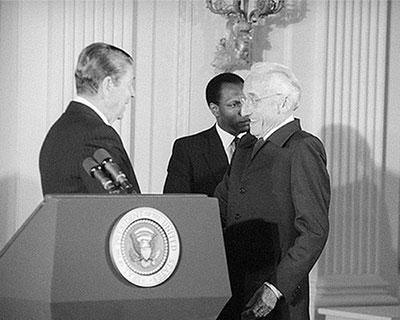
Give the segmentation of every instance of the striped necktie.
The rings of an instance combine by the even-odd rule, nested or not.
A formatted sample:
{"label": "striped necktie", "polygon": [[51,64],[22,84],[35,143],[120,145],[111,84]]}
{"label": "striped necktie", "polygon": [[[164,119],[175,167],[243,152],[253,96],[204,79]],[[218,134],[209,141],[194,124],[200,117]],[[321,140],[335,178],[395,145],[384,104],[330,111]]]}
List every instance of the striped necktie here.
{"label": "striped necktie", "polygon": [[230,144],[228,148],[228,155],[229,153],[228,159],[230,163],[232,158],[232,157],[236,148],[237,144],[239,140],[239,139],[236,135]]}

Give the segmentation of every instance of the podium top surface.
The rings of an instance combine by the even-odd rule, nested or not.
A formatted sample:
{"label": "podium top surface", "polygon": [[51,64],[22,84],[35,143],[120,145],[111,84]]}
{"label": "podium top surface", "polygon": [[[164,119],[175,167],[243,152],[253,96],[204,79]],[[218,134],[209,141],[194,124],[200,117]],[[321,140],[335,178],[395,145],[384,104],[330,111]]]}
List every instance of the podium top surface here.
{"label": "podium top surface", "polygon": [[118,198],[147,197],[153,197],[157,198],[162,197],[173,198],[171,197],[188,198],[208,198],[213,199],[204,194],[175,194],[169,193],[171,194],[128,194],[130,195],[124,194],[109,195],[107,194],[48,194],[44,196],[44,201],[52,199],[60,199],[79,198],[77,199],[86,198]]}

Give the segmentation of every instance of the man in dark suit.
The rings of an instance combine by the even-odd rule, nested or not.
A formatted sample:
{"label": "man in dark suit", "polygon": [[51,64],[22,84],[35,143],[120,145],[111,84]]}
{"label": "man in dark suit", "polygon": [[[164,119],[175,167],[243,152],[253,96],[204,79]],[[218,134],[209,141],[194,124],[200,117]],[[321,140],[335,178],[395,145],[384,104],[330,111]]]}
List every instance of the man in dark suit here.
{"label": "man in dark suit", "polygon": [[[294,118],[293,112],[299,105],[300,87],[293,73],[287,68],[278,64],[258,63],[253,65],[244,83],[245,100],[241,111],[243,115],[250,117],[250,133],[242,138],[237,148],[230,167],[223,180],[217,187],[215,193],[219,200],[224,230],[230,278],[232,285],[233,297],[220,314],[219,319],[231,319],[250,318],[289,320],[309,320],[309,287],[308,274],[323,250],[328,234],[328,212],[330,197],[330,184],[326,164],[326,156],[324,148],[319,139],[301,129],[299,120]],[[258,255],[265,255],[265,250],[270,252],[270,263],[260,263],[250,271],[244,261],[256,259]],[[239,250],[250,246],[257,248],[250,250]],[[238,259],[241,254],[245,256]]]}
{"label": "man in dark suit", "polygon": [[180,138],[175,141],[168,167],[168,173],[164,187],[164,193],[194,193],[205,194],[209,196],[213,196],[215,188],[222,178],[228,166],[230,159],[235,147],[236,137],[249,129],[249,119],[240,114],[243,83],[243,79],[236,74],[228,73],[222,73],[210,80],[206,88],[206,99],[210,110],[216,119],[216,124],[209,129],[193,135]]}
{"label": "man in dark suit", "polygon": [[66,110],[50,129],[45,139],[40,152],[39,164],[43,194],[68,193],[102,193],[107,192],[100,183],[90,176],[85,171],[81,163],[88,157],[92,157],[95,151],[101,148],[105,149],[126,176],[136,192],[140,191],[131,163],[118,134],[110,125],[116,120],[121,118],[127,105],[129,105],[134,94],[133,83],[134,79],[133,60],[131,56],[119,48],[103,43],[93,43],[84,49],[79,56],[75,74],[77,96],[68,106]]}

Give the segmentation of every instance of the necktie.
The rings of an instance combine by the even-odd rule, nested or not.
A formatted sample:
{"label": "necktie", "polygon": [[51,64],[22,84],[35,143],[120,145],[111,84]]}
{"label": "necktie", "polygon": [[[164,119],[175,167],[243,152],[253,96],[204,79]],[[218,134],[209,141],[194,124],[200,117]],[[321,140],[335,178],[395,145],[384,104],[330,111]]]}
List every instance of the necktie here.
{"label": "necktie", "polygon": [[229,161],[230,162],[232,158],[232,157],[237,145],[239,139],[238,137],[234,137],[234,138],[230,144],[228,148],[228,152],[229,156],[228,155]]}
{"label": "necktie", "polygon": [[251,158],[255,157],[254,156],[263,145],[265,141],[264,140],[263,138],[259,138],[257,142],[255,144],[253,148]]}

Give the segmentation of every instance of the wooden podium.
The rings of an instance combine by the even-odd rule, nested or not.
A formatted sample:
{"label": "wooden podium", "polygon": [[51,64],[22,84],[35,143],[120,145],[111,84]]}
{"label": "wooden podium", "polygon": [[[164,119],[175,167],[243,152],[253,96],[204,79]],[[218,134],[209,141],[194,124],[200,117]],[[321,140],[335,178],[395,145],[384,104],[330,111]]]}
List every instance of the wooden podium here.
{"label": "wooden podium", "polygon": [[[0,319],[97,319],[180,320],[187,319],[214,319],[231,295],[217,199],[199,195],[103,195],[48,195],[0,252]],[[161,284],[151,287],[142,287],[132,284],[120,275],[113,264],[109,251],[109,241],[111,230],[120,217],[134,208],[149,207],[159,210],[172,221],[179,236],[180,246],[179,260],[172,275]]]}

